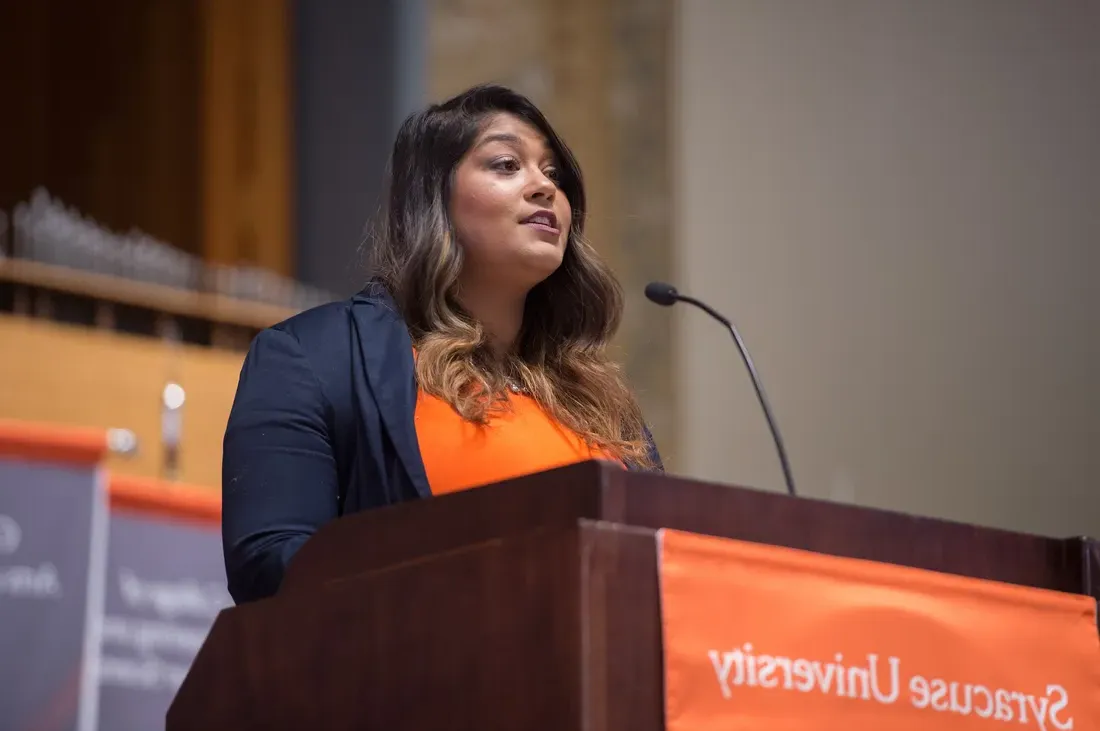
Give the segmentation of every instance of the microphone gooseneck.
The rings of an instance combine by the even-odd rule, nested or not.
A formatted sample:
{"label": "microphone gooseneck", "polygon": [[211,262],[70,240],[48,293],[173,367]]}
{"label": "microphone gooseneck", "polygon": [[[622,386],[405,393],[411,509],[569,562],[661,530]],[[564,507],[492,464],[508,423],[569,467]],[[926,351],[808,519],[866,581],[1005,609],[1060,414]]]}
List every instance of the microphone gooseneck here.
{"label": "microphone gooseneck", "polygon": [[685,302],[700,309],[725,326],[733,337],[749,374],[771,432],[778,454],[786,484],[788,495],[797,496],[791,469],[784,444],[760,379],[748,350],[738,330],[730,320],[702,301],[680,293],[671,285],[661,282],[650,282],[645,289],[645,295],[650,301],[662,306],[670,306],[678,302]]}

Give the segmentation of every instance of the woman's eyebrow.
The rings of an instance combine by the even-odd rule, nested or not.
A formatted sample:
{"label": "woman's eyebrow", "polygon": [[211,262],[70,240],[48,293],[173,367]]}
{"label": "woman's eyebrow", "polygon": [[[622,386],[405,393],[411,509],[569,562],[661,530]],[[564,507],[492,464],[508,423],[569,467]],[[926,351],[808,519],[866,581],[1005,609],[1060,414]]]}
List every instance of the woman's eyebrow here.
{"label": "woman's eyebrow", "polygon": [[493,142],[504,142],[518,146],[522,143],[519,137],[513,134],[507,133],[494,133],[487,136],[478,142],[478,148]]}

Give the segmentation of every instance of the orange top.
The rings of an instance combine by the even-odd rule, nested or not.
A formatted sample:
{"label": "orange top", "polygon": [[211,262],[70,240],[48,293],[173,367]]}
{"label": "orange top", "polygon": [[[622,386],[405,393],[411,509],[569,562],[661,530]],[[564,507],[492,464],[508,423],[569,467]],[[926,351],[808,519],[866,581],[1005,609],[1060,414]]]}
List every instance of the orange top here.
{"label": "orange top", "polygon": [[467,422],[445,401],[420,390],[415,411],[416,433],[429,484],[434,495],[454,492],[589,459],[613,459],[601,451],[591,449],[576,434],[560,425],[545,412],[534,399],[526,395],[510,394],[511,411],[493,415],[487,427]]}

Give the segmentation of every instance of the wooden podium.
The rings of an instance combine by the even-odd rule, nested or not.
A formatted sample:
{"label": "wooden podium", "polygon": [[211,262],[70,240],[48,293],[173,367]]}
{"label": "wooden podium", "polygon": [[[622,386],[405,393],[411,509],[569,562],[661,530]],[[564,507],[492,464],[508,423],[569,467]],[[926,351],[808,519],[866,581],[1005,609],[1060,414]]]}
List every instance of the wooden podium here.
{"label": "wooden podium", "polygon": [[300,550],[277,597],[225,610],[218,618],[167,714],[167,731],[222,729],[555,729],[655,731],[664,728],[662,646],[656,544],[656,529],[669,528],[1082,594],[1100,595],[1100,549],[1085,539],[1052,539],[652,474],[631,473],[594,461],[469,491],[346,517],[324,528]]}

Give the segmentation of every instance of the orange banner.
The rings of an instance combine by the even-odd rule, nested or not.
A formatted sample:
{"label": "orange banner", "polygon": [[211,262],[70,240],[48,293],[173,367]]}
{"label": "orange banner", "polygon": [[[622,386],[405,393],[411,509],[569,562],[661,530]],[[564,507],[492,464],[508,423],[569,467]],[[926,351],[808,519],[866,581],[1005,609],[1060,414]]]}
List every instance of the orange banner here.
{"label": "orange banner", "polygon": [[1091,598],[775,547],[665,530],[660,533],[660,572],[666,692],[666,728],[670,731],[852,731],[979,730],[983,729],[1100,730],[1100,648],[1096,602]]}

